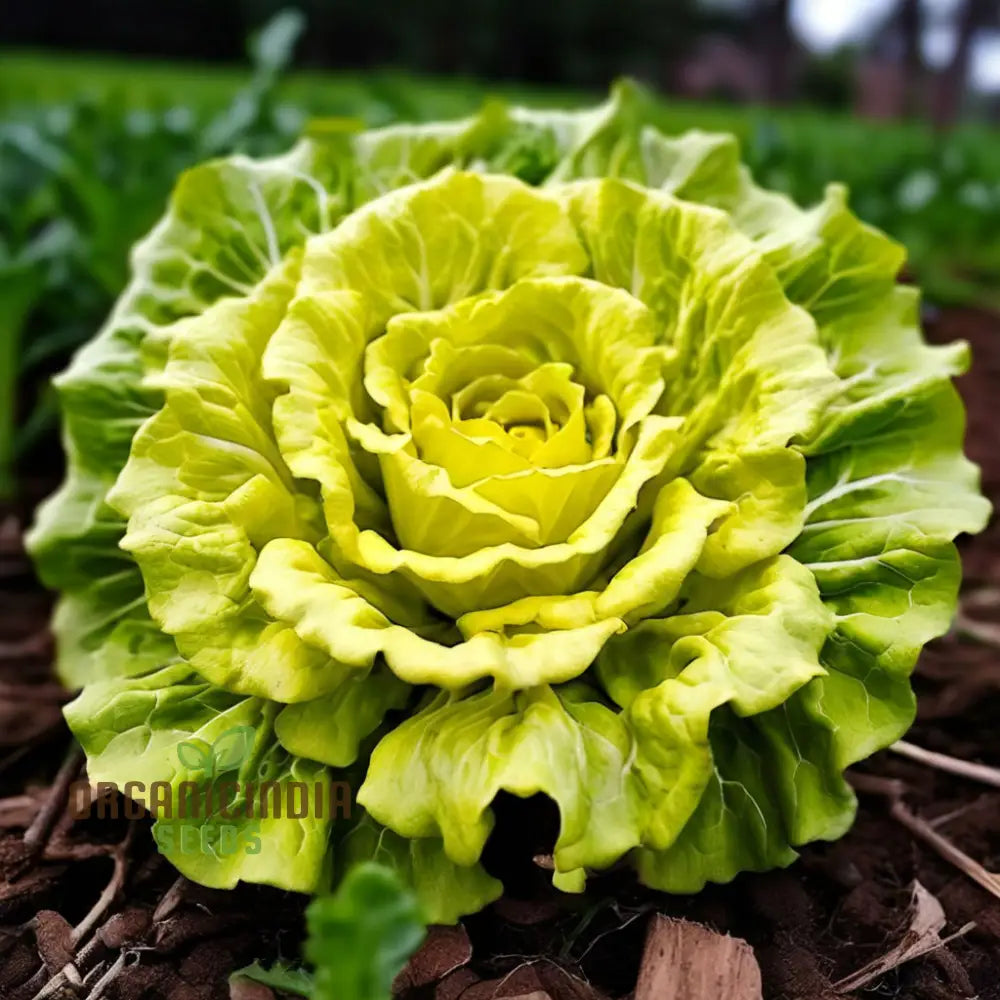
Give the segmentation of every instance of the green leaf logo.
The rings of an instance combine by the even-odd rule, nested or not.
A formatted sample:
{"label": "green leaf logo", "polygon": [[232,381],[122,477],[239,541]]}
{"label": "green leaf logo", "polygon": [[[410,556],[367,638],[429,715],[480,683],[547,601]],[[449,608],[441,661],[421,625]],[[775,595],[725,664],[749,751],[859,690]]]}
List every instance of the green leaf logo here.
{"label": "green leaf logo", "polygon": [[216,774],[228,771],[237,770],[249,756],[254,744],[255,730],[250,726],[237,726],[225,731],[217,738],[212,747],[214,758],[214,769]]}
{"label": "green leaf logo", "polygon": [[177,746],[177,754],[180,764],[186,769],[197,772],[202,772],[205,778],[210,780],[222,773],[238,770],[249,755],[254,743],[255,731],[252,726],[237,726],[224,731],[211,745],[200,739],[180,742]]}
{"label": "green leaf logo", "polygon": [[211,771],[213,757],[211,748],[201,740],[196,741],[185,741],[178,744],[177,749],[178,758],[182,766],[190,770],[207,772]]}

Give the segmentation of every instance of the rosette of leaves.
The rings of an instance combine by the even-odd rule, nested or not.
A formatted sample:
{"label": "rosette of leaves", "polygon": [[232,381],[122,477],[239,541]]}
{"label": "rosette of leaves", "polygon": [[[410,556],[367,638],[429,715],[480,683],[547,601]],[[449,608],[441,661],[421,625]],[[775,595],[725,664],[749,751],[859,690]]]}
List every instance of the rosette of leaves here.
{"label": "rosette of leaves", "polygon": [[554,856],[556,885],[579,891],[588,875],[627,856],[646,884],[674,892],[791,862],[798,845],[843,834],[856,809],[843,769],[902,735],[914,716],[909,676],[922,645],[949,627],[961,572],[952,538],[981,529],[990,511],[962,449],[963,409],[950,379],[967,365],[966,346],[928,347],[919,331],[917,290],[897,284],[902,248],[852,215],[839,186],[808,211],[754,185],[730,136],[693,132],[668,138],[647,123],[642,95],[622,86],[603,107],[576,113],[491,107],[468,121],[352,132],[323,123],[283,158],[215,160],[182,175],[165,218],[133,252],[133,278],[106,326],[59,380],[70,474],[41,512],[30,543],[44,579],[63,593],[55,619],[62,678],[83,692],[66,710],[95,780],[192,780],[175,746],[250,725],[256,736],[238,771],[242,782],[353,780],[359,806],[349,822],[316,815],[255,819],[259,853],[171,857],[187,876],[220,887],[245,879],[311,892],[359,856],[389,860],[415,889],[430,920],[452,920],[496,897],[502,887],[479,866],[497,793],[549,795],[561,814]]}

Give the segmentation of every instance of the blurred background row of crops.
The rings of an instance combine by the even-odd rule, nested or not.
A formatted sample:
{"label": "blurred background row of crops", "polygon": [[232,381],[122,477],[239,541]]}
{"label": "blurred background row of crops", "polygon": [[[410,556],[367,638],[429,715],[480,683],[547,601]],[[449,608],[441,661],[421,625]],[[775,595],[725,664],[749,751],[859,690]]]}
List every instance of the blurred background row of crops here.
{"label": "blurred background row of crops", "polygon": [[[675,94],[658,105],[659,125],[671,133],[693,126],[736,133],[757,179],[808,204],[831,179],[848,183],[857,212],[907,244],[913,272],[934,302],[1000,307],[1000,141],[995,98],[966,87],[979,44],[1000,33],[995,0],[679,0],[651,0],[476,3],[472,32],[459,30],[452,5],[385,2],[330,4],[309,0],[301,11],[276,13],[270,0],[135,6],[109,0],[97,5],[22,4],[5,13],[0,33],[0,56],[0,495],[13,491],[16,462],[52,435],[56,407],[47,376],[64,365],[70,352],[97,329],[126,280],[128,247],[157,219],[178,173],[193,162],[235,150],[264,154],[287,148],[312,116],[350,116],[373,126],[400,119],[425,120],[468,114],[490,95],[529,104],[581,105],[598,99],[611,78],[626,71]],[[867,17],[860,36],[831,51],[806,51],[793,33],[796,17],[830,3]],[[953,35],[950,55],[934,64],[935,35],[943,24]],[[267,21],[268,28],[250,35],[250,67],[235,64],[246,28]],[[129,52],[132,58],[78,52],[98,48]],[[45,53],[24,48],[25,44],[51,46]]]}

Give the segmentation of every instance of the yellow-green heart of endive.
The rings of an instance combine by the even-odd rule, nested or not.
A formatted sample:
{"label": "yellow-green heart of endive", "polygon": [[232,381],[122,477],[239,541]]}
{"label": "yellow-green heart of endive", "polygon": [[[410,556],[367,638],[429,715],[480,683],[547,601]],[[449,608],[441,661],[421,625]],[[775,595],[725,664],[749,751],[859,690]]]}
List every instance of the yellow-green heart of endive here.
{"label": "yellow-green heart of endive", "polygon": [[[161,848],[184,874],[213,887],[253,880],[308,892],[324,888],[358,857],[387,859],[415,888],[431,921],[452,921],[494,899],[503,888],[480,864],[498,793],[552,798],[562,819],[553,854],[557,886],[579,892],[589,874],[627,857],[647,885],[682,892],[793,860],[795,846],[844,833],[854,814],[844,768],[902,735],[914,715],[909,676],[922,645],[948,627],[961,574],[953,537],[981,529],[990,511],[962,449],[963,409],[950,380],[966,366],[965,346],[928,347],[920,334],[917,291],[897,284],[902,250],[852,216],[840,187],[809,211],[754,185],[731,137],[698,132],[669,137],[656,130],[653,103],[625,85],[604,106],[579,113],[490,107],[471,119],[353,133],[322,127],[277,160],[215,160],[182,175],[166,216],[133,253],[133,279],[104,328],[59,379],[69,466],[66,484],[40,510],[30,543],[44,580],[62,594],[55,619],[61,677],[81,694],[66,709],[95,781],[165,781],[172,801],[152,800]],[[186,765],[178,745],[211,746],[234,727],[254,734],[252,750],[226,765],[245,809],[235,817],[210,793],[197,817],[177,818],[206,775]],[[253,813],[253,788],[266,780],[281,792],[348,782],[357,794],[349,817],[313,807],[303,816]]]}

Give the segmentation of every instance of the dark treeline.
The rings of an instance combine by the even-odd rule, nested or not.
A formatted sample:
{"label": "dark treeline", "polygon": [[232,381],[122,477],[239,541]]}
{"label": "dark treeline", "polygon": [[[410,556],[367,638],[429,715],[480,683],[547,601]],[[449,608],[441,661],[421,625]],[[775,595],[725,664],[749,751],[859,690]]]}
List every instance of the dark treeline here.
{"label": "dark treeline", "polygon": [[677,61],[706,33],[734,30],[733,15],[707,10],[692,0],[422,0],[172,0],[166,3],[149,0],[40,0],[34,3],[8,3],[0,19],[0,44],[195,60],[234,61],[243,58],[245,36],[283,6],[296,6],[307,15],[309,27],[298,51],[298,66],[355,69],[389,66],[434,73],[462,73],[495,79],[601,88],[621,73],[631,73],[654,83],[668,83]]}
{"label": "dark treeline", "polygon": [[0,17],[0,45],[224,63],[244,60],[246,37],[284,7],[298,7],[309,25],[296,51],[296,67],[353,71],[390,68],[426,73],[601,90],[620,75],[632,75],[660,90],[696,97],[779,104],[797,101],[830,107],[856,106],[860,113],[877,117],[930,116],[941,126],[956,121],[965,103],[973,42],[980,31],[1000,28],[1000,0],[963,0],[946,16],[957,42],[947,66],[931,69],[923,64],[922,43],[928,30],[945,26],[940,10],[924,0],[896,0],[864,38],[828,57],[808,52],[796,41],[791,24],[792,0],[744,0],[727,4],[696,0],[165,0],[37,0],[25,3],[7,2]]}

